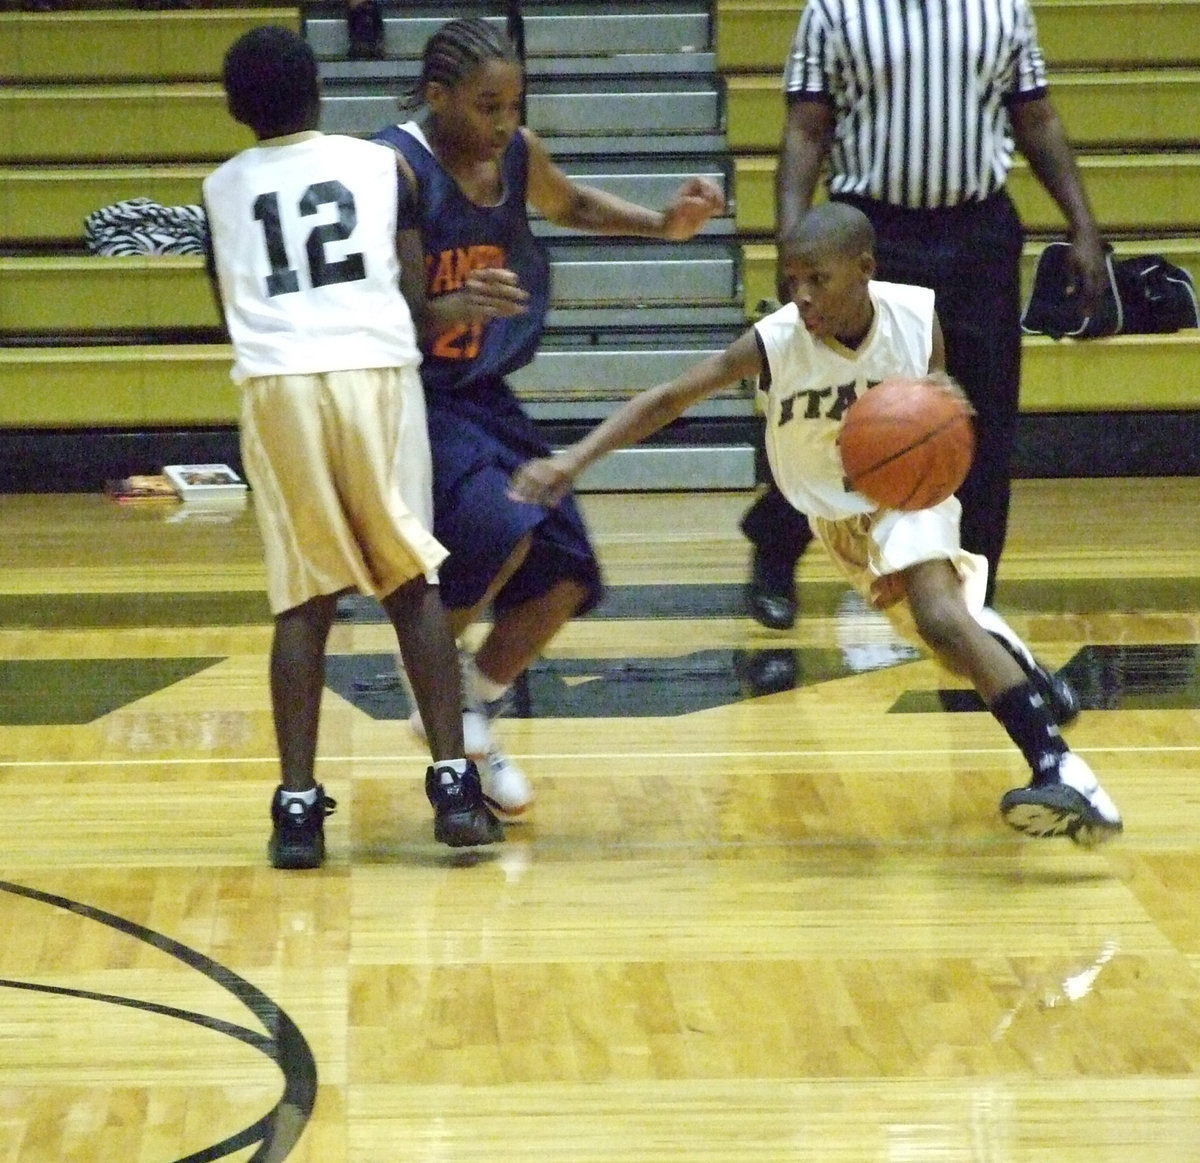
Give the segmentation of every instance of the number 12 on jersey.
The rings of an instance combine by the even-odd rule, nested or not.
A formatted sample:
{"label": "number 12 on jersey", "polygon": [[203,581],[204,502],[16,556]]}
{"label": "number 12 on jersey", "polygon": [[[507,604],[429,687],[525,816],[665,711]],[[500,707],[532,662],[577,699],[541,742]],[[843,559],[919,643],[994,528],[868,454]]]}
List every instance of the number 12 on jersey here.
{"label": "number 12 on jersey", "polygon": [[[295,214],[301,219],[315,215],[322,206],[333,205],[337,210],[337,220],[313,226],[303,241],[309,285],[313,288],[364,279],[366,275],[363,254],[355,251],[338,260],[330,260],[326,249],[330,244],[348,239],[357,224],[357,215],[353,195],[340,181],[333,180],[316,183],[307,188],[295,207]],[[268,297],[301,291],[300,277],[288,253],[286,240],[299,237],[303,223],[295,221],[293,229],[284,229],[290,224],[281,215],[280,197],[277,191],[258,195],[253,205],[253,216],[262,226],[270,271],[265,283]],[[291,208],[284,206],[283,213],[290,212]]]}

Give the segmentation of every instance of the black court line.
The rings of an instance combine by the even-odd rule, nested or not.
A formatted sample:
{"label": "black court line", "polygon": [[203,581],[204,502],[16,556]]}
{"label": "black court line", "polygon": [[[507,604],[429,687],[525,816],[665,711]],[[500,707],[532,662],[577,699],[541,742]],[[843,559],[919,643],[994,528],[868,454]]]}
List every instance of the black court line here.
{"label": "black court line", "polygon": [[221,1141],[171,1163],[214,1163],[248,1146],[259,1144],[248,1163],[283,1163],[308,1123],[315,1101],[318,1082],[315,1058],[304,1036],[289,1015],[257,987],[205,955],[166,936],[137,923],[80,902],[10,882],[0,880],[0,891],[55,907],[105,925],[152,946],[197,971],[237,998],[265,1028],[265,1033],[208,1016],[142,1000],[75,989],[0,979],[0,987],[52,994],[119,1005],[190,1022],[228,1036],[260,1051],[279,1067],[285,1083],[279,1103],[258,1120]]}
{"label": "black court line", "polygon": [[[264,592],[254,591],[221,592],[0,595],[0,626],[31,629],[171,627],[265,625],[272,621]],[[997,604],[1002,613],[1034,612],[1047,614],[1134,609],[1145,611],[1189,611],[1200,607],[1200,578],[1079,578],[1071,579],[1016,579],[1000,582]],[[601,605],[587,617],[603,619],[674,618],[691,619],[748,618],[742,584],[706,584],[630,585],[608,587]],[[800,615],[833,616],[849,589],[839,580],[806,580],[802,562],[798,582]],[[339,620],[346,622],[384,622],[384,614],[374,599],[351,593],[339,601]]]}

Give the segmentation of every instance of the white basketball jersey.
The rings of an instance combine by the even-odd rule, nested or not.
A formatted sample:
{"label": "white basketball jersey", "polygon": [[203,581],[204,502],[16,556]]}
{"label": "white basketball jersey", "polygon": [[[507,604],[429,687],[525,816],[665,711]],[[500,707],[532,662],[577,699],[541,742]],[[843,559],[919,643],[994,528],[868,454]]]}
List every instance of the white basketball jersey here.
{"label": "white basketball jersey", "polygon": [[238,383],[250,376],[316,373],[367,368],[416,366],[420,360],[411,314],[399,288],[399,268],[395,250],[398,208],[398,177],[395,153],[387,147],[346,136],[306,132],[249,148],[222,165],[205,180],[203,188],[224,311],[234,351],[233,379]]}
{"label": "white basketball jersey", "polygon": [[873,281],[868,288],[876,313],[869,332],[856,351],[848,349],[835,340],[813,339],[802,322],[793,302],[754,324],[771,373],[765,395],[766,449],[774,479],[790,504],[806,514],[832,520],[873,511],[879,507],[860,493],[847,489],[836,440],[846,408],[859,396],[883,379],[898,375],[919,375],[927,372],[932,348],[934,292],[921,287]]}

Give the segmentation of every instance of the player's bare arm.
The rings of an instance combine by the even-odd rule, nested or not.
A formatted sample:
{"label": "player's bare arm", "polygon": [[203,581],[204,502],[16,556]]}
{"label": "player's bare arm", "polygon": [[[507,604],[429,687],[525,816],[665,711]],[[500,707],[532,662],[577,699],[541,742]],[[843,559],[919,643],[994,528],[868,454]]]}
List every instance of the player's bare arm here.
{"label": "player's bare arm", "polygon": [[401,290],[409,306],[420,341],[426,342],[453,324],[484,322],[497,318],[518,315],[527,309],[529,294],[520,284],[516,274],[502,267],[472,271],[460,291],[430,299],[427,295],[424,272],[425,268],[420,236],[416,230],[405,230],[397,235],[396,245],[401,268]]}
{"label": "player's bare arm", "polygon": [[[218,321],[223,335],[228,341],[228,331],[223,299],[216,268],[216,261],[210,232],[206,231],[204,238],[204,265]],[[206,218],[208,214],[207,206],[204,207]]]}
{"label": "player's bare arm", "polygon": [[[530,294],[520,284],[516,273],[503,268],[478,269],[472,272],[458,291],[432,299],[428,298],[425,283],[425,264],[419,232],[414,229],[398,232],[396,245],[401,268],[401,290],[410,307],[418,335],[422,343],[455,324],[485,322],[492,319],[519,315],[527,309]],[[402,200],[418,196],[416,178],[406,160],[397,153],[397,165],[400,176],[400,196]]]}
{"label": "player's bare arm", "polygon": [[530,293],[520,285],[518,276],[509,269],[496,267],[472,270],[460,290],[429,300],[429,312],[437,331],[453,324],[482,322],[519,315],[526,311]]}
{"label": "player's bare arm", "polygon": [[397,232],[396,249],[400,267],[400,290],[408,305],[419,340],[424,341],[433,325],[426,293],[423,256],[419,232],[413,228]]}
{"label": "player's bare arm", "polygon": [[746,332],[727,349],[705,359],[674,380],[639,393],[579,441],[556,455],[527,462],[517,470],[510,485],[509,495],[515,500],[551,505],[562,499],[579,473],[608,452],[635,444],[669,424],[697,402],[732,384],[757,376],[761,370],[761,355],[753,330]]}
{"label": "player's bare arm", "polygon": [[652,210],[593,187],[576,183],[552,160],[534,132],[524,129],[529,148],[528,200],[538,211],[554,224],[594,234],[622,235],[684,241],[694,236],[712,216],[724,209],[724,197],[719,188],[706,178],[690,178],[680,186],[669,205],[662,211]]}

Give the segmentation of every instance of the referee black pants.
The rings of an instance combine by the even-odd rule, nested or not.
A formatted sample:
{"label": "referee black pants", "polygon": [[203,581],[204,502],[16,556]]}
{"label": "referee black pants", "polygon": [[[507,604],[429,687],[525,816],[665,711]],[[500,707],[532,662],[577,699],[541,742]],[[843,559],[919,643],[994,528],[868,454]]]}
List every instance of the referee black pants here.
{"label": "referee black pants", "polygon": [[[982,202],[935,210],[909,210],[859,197],[837,196],[865,212],[876,230],[877,279],[931,287],[935,293],[935,305],[945,338],[947,370],[961,385],[976,410],[977,447],[973,465],[958,494],[963,506],[961,537],[964,548],[987,557],[989,567],[988,601],[990,605],[1006,536],[1010,498],[1010,477],[1019,403],[1021,343],[1020,260],[1024,231],[1008,194],[1001,192]],[[796,559],[812,537],[800,513],[783,514],[786,503],[772,485],[742,520],[747,537],[771,557]]]}

